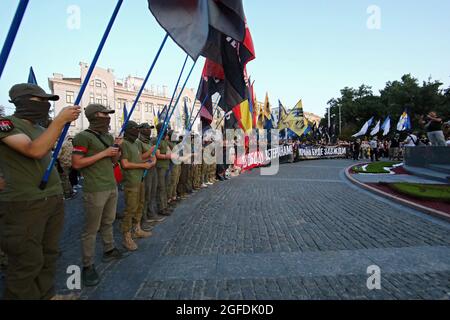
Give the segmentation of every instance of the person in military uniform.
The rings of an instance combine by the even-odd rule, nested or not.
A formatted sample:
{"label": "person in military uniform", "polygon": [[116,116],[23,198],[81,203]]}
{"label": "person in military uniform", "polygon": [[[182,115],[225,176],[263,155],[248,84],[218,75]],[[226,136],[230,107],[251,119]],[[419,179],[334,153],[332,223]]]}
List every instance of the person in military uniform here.
{"label": "person in military uniform", "polygon": [[[184,137],[181,135],[180,140],[181,143],[185,142],[185,145],[181,145],[181,154],[183,157],[181,165],[181,169],[180,173],[179,182],[177,188],[177,193],[181,199],[186,199],[188,194],[192,193],[192,183],[189,179],[191,164],[190,157],[191,159],[191,152],[190,148],[191,148],[189,141],[184,141]],[[188,151],[187,153],[184,151]],[[190,141],[190,135],[189,138]]]}
{"label": "person in military uniform", "polygon": [[126,249],[133,252],[139,248],[133,238],[149,238],[153,233],[142,230],[141,224],[145,197],[145,188],[143,180],[144,170],[149,170],[155,166],[156,162],[146,162],[146,160],[151,158],[152,153],[150,149],[146,153],[142,154],[136,142],[139,135],[139,125],[133,121],[129,121],[126,126],[124,140],[122,146],[122,151],[121,166],[123,170],[123,180],[125,200],[125,208],[124,217],[122,222],[123,244]]}
{"label": "person in military uniform", "polygon": [[[168,206],[168,194],[167,196],[169,177],[169,169],[172,157],[169,140],[169,134],[167,130],[163,135],[158,149],[156,154],[157,160],[157,164],[158,186],[157,190],[158,196],[158,206],[159,214],[165,216],[170,216],[172,210]],[[163,127],[163,123],[159,123],[157,127],[158,134],[160,134]]]}
{"label": "person in military uniform", "polygon": [[[171,168],[168,189],[168,199],[169,205],[171,202],[174,206],[179,199],[177,195],[177,190],[180,178],[181,172],[181,164],[179,160],[176,164],[173,160],[170,166]],[[171,150],[175,149],[176,144],[175,142],[170,142]],[[183,137],[179,137],[178,142],[178,143],[182,143]],[[173,132],[171,132],[169,136],[173,136]]]}
{"label": "person in military uniform", "polygon": [[193,137],[194,142],[192,146],[193,159],[192,164],[193,162],[193,189],[196,191],[200,189],[201,189],[202,183],[202,165],[203,167],[202,160],[203,162],[202,154],[202,150],[195,152],[195,142],[196,144],[199,140],[199,136],[198,135],[194,135],[194,139]]}
{"label": "person in military uniform", "polygon": [[6,274],[5,299],[50,299],[55,298],[54,280],[58,255],[58,244],[63,227],[64,217],[64,207],[63,192],[57,170],[53,168],[45,190],[38,187],[51,160],[51,151],[65,125],[77,119],[81,111],[80,106],[65,107],[45,130],[37,124],[47,119],[51,105],[49,101],[57,101],[59,96],[48,94],[39,86],[30,84],[19,84],[12,87],[9,93],[11,101],[16,107],[14,115],[0,118],[0,169],[3,173],[6,183],[5,189],[0,194],[0,241],[2,249],[7,254],[8,264]]}
{"label": "person in military uniform", "polygon": [[209,182],[209,167],[210,165],[206,163],[205,158],[205,151],[206,147],[210,144],[210,141],[208,136],[204,136],[203,140],[202,149],[202,157],[201,176],[201,188],[205,188],[212,184],[212,183]]}
{"label": "person in military uniform", "polygon": [[60,167],[60,177],[62,184],[64,195],[65,200],[69,200],[74,198],[76,194],[70,182],[70,177],[69,177],[72,166],[72,160],[73,146],[72,142],[73,140],[69,135],[65,140],[62,146],[58,159],[57,163]]}
{"label": "person in military uniform", "polygon": [[[0,271],[7,267],[7,261],[6,254],[1,250],[1,246],[0,249]],[[5,189],[6,185],[6,183],[4,179],[3,174],[0,169],[0,192],[1,192]],[[1,234],[0,237],[1,239]]]}
{"label": "person in military uniform", "polygon": [[100,280],[99,276],[95,269],[95,256],[96,238],[99,231],[103,242],[103,261],[107,262],[122,258],[122,254],[115,246],[113,234],[113,224],[115,220],[118,197],[118,191],[113,169],[113,165],[118,162],[120,155],[119,145],[122,143],[122,139],[116,139],[108,133],[111,120],[110,115],[115,112],[99,104],[91,104],[85,108],[85,114],[90,124],[89,129],[77,134],[73,140],[73,146],[72,165],[74,169],[79,170],[84,178],[83,195],[84,211],[85,215],[84,228],[81,236],[82,248],[82,261],[83,265],[82,278],[84,286],[97,286]]}
{"label": "person in military uniform", "polygon": [[[157,183],[158,185],[156,165],[149,170],[145,174],[144,185],[145,183],[145,198],[143,216],[143,221],[147,223],[154,223],[163,221],[165,217],[158,215],[157,204]],[[154,127],[144,122],[139,128],[139,136],[136,142],[142,154],[147,153],[150,149],[150,153],[153,154],[156,141],[151,139],[151,134]],[[156,156],[154,157],[150,157],[143,160],[146,161],[157,162]]]}

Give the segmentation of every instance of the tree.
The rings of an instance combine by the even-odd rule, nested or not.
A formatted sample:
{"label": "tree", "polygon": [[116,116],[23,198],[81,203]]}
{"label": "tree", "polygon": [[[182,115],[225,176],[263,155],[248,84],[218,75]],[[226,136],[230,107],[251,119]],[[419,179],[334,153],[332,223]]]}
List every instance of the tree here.
{"label": "tree", "polygon": [[[376,121],[385,119],[389,115],[394,123],[400,116],[407,109],[412,121],[413,129],[420,129],[419,120],[421,115],[424,115],[433,110],[437,112],[439,116],[447,120],[450,118],[450,88],[442,90],[442,83],[438,81],[434,81],[430,78],[420,85],[419,81],[410,74],[405,74],[400,81],[391,81],[387,82],[385,88],[381,89],[379,95],[374,95],[373,91],[371,87],[363,84],[357,89],[346,87],[340,91],[341,96],[337,98],[332,98],[328,102],[332,124],[338,124],[339,114],[339,108],[341,112],[342,129],[341,136],[342,139],[347,139],[363,125],[370,117],[375,117]],[[328,126],[328,111],[324,118],[321,122],[321,126]]]}

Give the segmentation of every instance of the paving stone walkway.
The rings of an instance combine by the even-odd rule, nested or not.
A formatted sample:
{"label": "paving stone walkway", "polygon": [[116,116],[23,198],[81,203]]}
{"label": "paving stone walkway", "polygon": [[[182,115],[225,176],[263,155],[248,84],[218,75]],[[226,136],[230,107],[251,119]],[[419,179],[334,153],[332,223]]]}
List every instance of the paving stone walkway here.
{"label": "paving stone walkway", "polygon": [[[152,238],[138,242],[139,250],[119,262],[101,264],[99,250],[97,267],[102,277],[102,283],[96,288],[84,289],[81,293],[82,299],[450,299],[450,224],[394,203],[361,190],[347,182],[342,171],[353,162],[346,160],[321,160],[282,165],[277,176],[261,176],[257,170],[198,192],[179,205],[172,217],[156,227]],[[80,264],[80,238],[83,212],[80,198],[67,204],[66,223],[61,248],[63,253],[58,265],[58,289],[66,293],[67,266]],[[381,271],[381,290],[368,290],[367,285],[367,267],[377,265]],[[116,232],[117,240],[120,245],[120,234]],[[124,205],[120,202],[119,212]]]}

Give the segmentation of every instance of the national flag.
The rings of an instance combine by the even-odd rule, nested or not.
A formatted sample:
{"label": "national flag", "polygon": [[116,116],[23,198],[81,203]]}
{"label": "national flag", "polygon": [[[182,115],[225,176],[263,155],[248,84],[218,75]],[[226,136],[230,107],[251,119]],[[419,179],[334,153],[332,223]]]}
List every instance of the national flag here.
{"label": "national flag", "polygon": [[126,103],[124,103],[123,107],[122,122],[122,123],[126,123],[125,122],[128,118],[128,113]]}
{"label": "national flag", "polygon": [[240,42],[244,41],[246,31],[245,26],[245,17],[242,0],[174,0],[148,0],[149,8],[152,13],[158,22],[181,48],[195,60],[201,55],[209,58],[217,56],[217,44],[221,33]]}
{"label": "national flag", "polygon": [[366,135],[367,132],[369,128],[372,124],[374,119],[374,117],[373,117],[370,119],[365,123],[360,131],[351,137],[357,137]]}
{"label": "national flag", "polygon": [[159,116],[158,118],[159,113],[158,111],[158,116],[155,112],[155,108],[153,106],[152,114],[153,112],[153,122],[154,126],[158,125],[159,121]]}
{"label": "national flag", "polygon": [[37,81],[33,68],[34,67],[30,67],[28,79],[28,84],[32,84],[36,85],[38,84]]}
{"label": "national flag", "polygon": [[377,135],[380,131],[381,122],[380,119],[372,130],[370,134],[372,137]]}
{"label": "national flag", "polygon": [[391,127],[391,120],[389,115],[385,120],[382,126],[381,125],[381,130],[383,130],[383,136],[387,136],[389,134]]}
{"label": "national flag", "polygon": [[298,137],[300,137],[304,134],[309,130],[309,122],[304,116],[302,100],[300,100],[296,105],[290,112],[283,122],[285,125],[286,123],[287,128],[294,132]]}
{"label": "national flag", "polygon": [[406,109],[403,114],[401,116],[397,126],[397,131],[407,131],[411,129],[412,127],[410,118]]}
{"label": "national flag", "polygon": [[245,100],[245,101],[233,108],[234,117],[235,117],[239,124],[240,128],[246,133],[250,133],[253,128],[253,126],[252,121],[253,123],[252,116],[250,109],[249,100]]}

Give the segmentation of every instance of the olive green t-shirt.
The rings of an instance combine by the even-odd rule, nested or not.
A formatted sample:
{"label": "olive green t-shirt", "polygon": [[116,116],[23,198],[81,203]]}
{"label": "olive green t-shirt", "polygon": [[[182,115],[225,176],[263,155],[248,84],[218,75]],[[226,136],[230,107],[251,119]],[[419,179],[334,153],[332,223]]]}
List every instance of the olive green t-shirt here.
{"label": "olive green t-shirt", "polygon": [[[2,171],[6,182],[6,187],[4,191],[0,192],[0,201],[16,202],[23,201],[32,201],[63,194],[60,178],[56,168],[53,168],[47,186],[45,190],[40,190],[39,186],[43,176],[51,160],[51,153],[49,152],[43,159],[39,160],[31,159],[12,149],[1,141],[5,138],[20,134],[24,134],[34,141],[46,130],[38,125],[33,125],[26,121],[12,116],[0,118],[1,125],[3,129],[0,132],[0,171]],[[7,129],[4,125],[10,122],[15,126],[12,130]]]}
{"label": "olive green t-shirt", "polygon": [[[117,187],[111,158],[103,158],[92,165],[79,170],[84,178],[84,182],[83,187],[84,191],[89,193],[102,192],[112,190]],[[73,154],[83,155],[85,157],[91,157],[107,149],[106,147],[94,134],[87,131],[83,131],[75,136],[73,140]],[[114,138],[109,134],[101,134],[100,137],[105,143],[111,146],[114,144]]]}
{"label": "olive green t-shirt", "polygon": [[[163,142],[162,140],[158,149],[160,152],[160,154],[164,155],[168,153],[168,150],[170,147],[169,141],[163,140]],[[157,164],[157,168],[168,169],[169,169],[170,163],[171,160],[167,159],[162,159],[164,160],[158,159]]]}
{"label": "olive green t-shirt", "polygon": [[137,145],[142,155],[143,154],[147,152],[151,149],[152,145],[151,143],[146,143],[139,139],[137,139],[136,142]]}
{"label": "olive green t-shirt", "polygon": [[[145,163],[142,159],[142,154],[140,150],[137,142],[133,143],[125,139],[122,145],[122,159],[126,159],[132,163]],[[129,187],[134,187],[139,185],[142,181],[144,173],[144,169],[130,169],[126,170],[123,170],[123,182],[124,186]]]}

